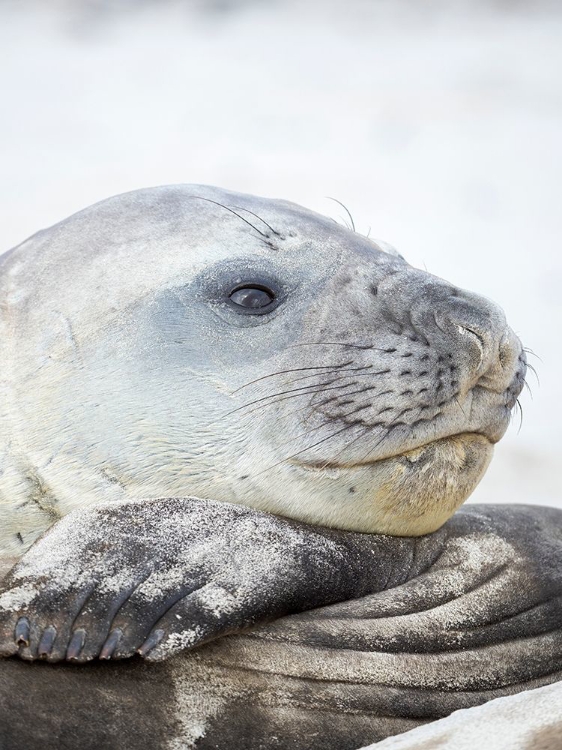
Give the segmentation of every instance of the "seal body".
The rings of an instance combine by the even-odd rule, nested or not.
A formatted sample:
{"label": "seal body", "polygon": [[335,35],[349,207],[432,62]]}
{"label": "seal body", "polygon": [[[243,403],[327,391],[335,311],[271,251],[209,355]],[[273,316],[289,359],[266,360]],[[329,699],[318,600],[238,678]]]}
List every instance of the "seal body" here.
{"label": "seal body", "polygon": [[[291,536],[279,547],[271,536],[273,527],[290,529],[290,535],[309,534],[311,555],[320,579],[331,580],[334,568],[352,560],[367,582],[370,572],[374,593],[287,617],[230,635],[161,663],[149,664],[137,658],[123,662],[96,662],[83,666],[0,659],[0,739],[5,750],[69,750],[76,747],[163,750],[182,748],[226,750],[261,750],[275,746],[297,750],[353,750],[489,700],[556,682],[562,678],[562,513],[555,509],[519,506],[466,506],[435,533],[415,540],[323,530],[333,547],[317,547],[313,532],[302,525],[216,502],[207,533],[212,537],[219,525],[216,512],[226,519],[242,509],[268,554],[293,560]],[[253,545],[245,544],[238,568],[245,580],[251,580],[255,561]],[[246,595],[240,603],[247,613],[256,608],[256,600]],[[310,597],[321,587],[308,585],[304,577],[299,590]],[[346,584],[348,597],[360,594],[351,575]],[[192,528],[200,535],[206,534],[198,517]],[[215,620],[221,619],[221,604],[215,600]],[[281,591],[285,579],[280,576],[274,588]],[[193,623],[203,623],[205,608]],[[145,542],[139,534],[137,553]]]}
{"label": "seal body", "polygon": [[502,436],[525,375],[525,355],[497,305],[413,267],[375,243],[297,205],[200,186],[173,186],[138,191],[106,200],[29,239],[1,259],[0,552],[18,556],[57,519],[75,509],[114,500],[189,495],[245,505],[300,520],[344,529],[415,536],[436,530],[468,496],[488,466],[494,443]]}

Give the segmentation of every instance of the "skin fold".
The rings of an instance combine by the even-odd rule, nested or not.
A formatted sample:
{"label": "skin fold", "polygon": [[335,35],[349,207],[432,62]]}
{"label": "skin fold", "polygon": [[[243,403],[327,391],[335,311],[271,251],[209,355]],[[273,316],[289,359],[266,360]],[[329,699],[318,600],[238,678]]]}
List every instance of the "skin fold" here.
{"label": "skin fold", "polygon": [[[134,747],[142,731],[146,748],[267,748],[268,738],[277,737],[280,748],[356,748],[496,697],[554,682],[562,677],[562,513],[553,509],[527,506],[467,506],[431,536],[407,539],[316,528],[234,505],[191,499],[186,514],[184,500],[174,499],[111,506],[87,511],[97,532],[84,534],[84,518],[69,516],[54,527],[7,576],[0,599],[3,654],[15,653],[15,627],[23,616],[29,624],[28,645],[18,644],[20,658],[1,662],[0,721],[7,748],[72,747]],[[53,625],[58,629],[49,661],[65,659],[73,628],[86,630],[84,659],[94,659],[88,665],[42,663],[37,650],[43,635]],[[104,643],[117,624],[124,637],[107,662],[99,661]],[[177,587],[178,567],[183,582],[194,582],[171,607],[162,592]],[[163,639],[140,657],[134,652],[156,630],[165,630]],[[100,611],[100,601],[114,614],[101,619],[81,595],[85,587]],[[112,586],[97,581],[100,570],[110,574],[117,570]],[[140,576],[145,582],[131,592],[129,581]],[[150,566],[158,586],[146,586]],[[116,545],[102,544],[110,529]],[[51,561],[45,569],[35,567],[42,558]],[[81,568],[82,576],[64,574]],[[131,519],[142,519],[133,530]]]}

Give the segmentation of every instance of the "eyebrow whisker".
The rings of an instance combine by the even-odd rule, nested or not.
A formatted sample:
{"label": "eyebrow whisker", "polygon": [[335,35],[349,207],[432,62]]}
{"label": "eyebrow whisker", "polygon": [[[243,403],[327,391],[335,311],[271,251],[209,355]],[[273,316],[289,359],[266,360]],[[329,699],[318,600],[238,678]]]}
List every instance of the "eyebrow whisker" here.
{"label": "eyebrow whisker", "polygon": [[260,230],[249,221],[240,215],[235,211],[231,208],[221,203],[205,197],[201,196],[191,196],[194,198],[202,200],[211,203],[224,209],[240,219],[257,232],[264,238],[269,238],[269,235],[265,233]]}
{"label": "eyebrow whisker", "polygon": [[350,220],[351,224],[351,227],[354,232],[356,232],[356,229],[354,221],[352,216],[348,208],[340,201],[339,200],[329,196],[327,196],[328,199],[333,201],[340,205],[345,211]]}
{"label": "eyebrow whisker", "polygon": [[270,229],[271,232],[281,239],[284,237],[277,231],[267,222],[263,218],[252,211],[246,208],[238,206],[234,206],[235,209],[246,212],[250,214],[262,222],[266,226]]}

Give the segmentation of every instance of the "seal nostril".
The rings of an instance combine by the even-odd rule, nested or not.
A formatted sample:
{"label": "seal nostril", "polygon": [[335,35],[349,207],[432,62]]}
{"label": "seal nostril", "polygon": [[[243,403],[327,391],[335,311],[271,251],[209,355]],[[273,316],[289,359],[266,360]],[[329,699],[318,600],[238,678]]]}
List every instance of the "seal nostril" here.
{"label": "seal nostril", "polygon": [[[498,355],[499,361],[502,368],[505,369],[514,363],[515,358],[513,348],[510,344],[509,338],[504,338],[499,346]],[[520,359],[517,361],[521,361]]]}
{"label": "seal nostril", "polygon": [[473,329],[467,326],[456,324],[456,328],[461,336],[469,336],[476,344],[479,350],[480,355],[480,359],[479,368],[484,360],[485,346],[485,342],[483,336]]}

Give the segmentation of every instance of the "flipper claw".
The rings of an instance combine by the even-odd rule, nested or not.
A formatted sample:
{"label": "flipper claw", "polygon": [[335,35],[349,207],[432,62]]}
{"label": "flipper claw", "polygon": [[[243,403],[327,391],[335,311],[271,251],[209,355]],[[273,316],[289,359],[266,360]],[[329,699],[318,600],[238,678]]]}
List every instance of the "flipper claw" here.
{"label": "flipper claw", "polygon": [[101,650],[99,655],[99,659],[110,659],[118,645],[123,633],[121,629],[117,628],[111,631],[104,644]]}
{"label": "flipper claw", "polygon": [[66,653],[66,660],[73,661],[78,659],[80,655],[85,642],[86,632],[84,629],[77,629],[73,634]]}
{"label": "flipper claw", "polygon": [[15,626],[14,636],[16,644],[25,646],[29,646],[30,636],[30,625],[28,619],[24,617],[20,617]]}
{"label": "flipper claw", "polygon": [[37,654],[39,658],[47,658],[51,653],[55,639],[57,634],[57,629],[53,626],[48,626],[44,631],[39,642]]}
{"label": "flipper claw", "polygon": [[145,641],[139,648],[137,652],[140,656],[144,657],[154,648],[161,642],[165,635],[165,631],[161,629],[155,629],[148,637]]}

